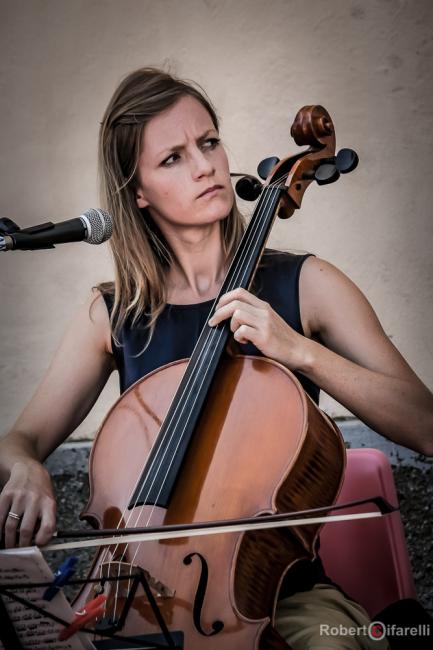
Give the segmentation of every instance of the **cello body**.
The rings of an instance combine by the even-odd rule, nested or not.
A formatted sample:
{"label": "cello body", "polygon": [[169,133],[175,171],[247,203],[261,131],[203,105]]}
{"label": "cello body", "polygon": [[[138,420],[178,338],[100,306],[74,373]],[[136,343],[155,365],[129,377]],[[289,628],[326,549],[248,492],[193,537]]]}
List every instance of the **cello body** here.
{"label": "cello body", "polygon": [[[187,361],[174,362],[150,373],[127,390],[107,415],[94,443],[90,460],[90,500],[81,517],[102,528],[149,526],[202,522],[301,510],[333,504],[340,490],[345,462],[345,447],[338,428],[309,398],[294,375],[282,365],[266,358],[226,355],[221,361],[204,410],[181,470],[168,509],[146,504],[129,508],[130,498],[187,365]],[[288,647],[272,627],[279,588],[286,572],[297,560],[314,557],[320,525],[201,536],[129,544],[124,542],[100,551],[94,562],[90,577],[118,574],[141,567],[149,578],[157,604],[170,632],[180,632],[187,650],[251,650]],[[122,636],[157,635],[161,630],[143,590],[139,588],[121,632]],[[129,585],[127,581],[112,588],[107,601],[107,617],[116,620],[126,601]],[[96,595],[87,585],[74,605],[81,606]]]}

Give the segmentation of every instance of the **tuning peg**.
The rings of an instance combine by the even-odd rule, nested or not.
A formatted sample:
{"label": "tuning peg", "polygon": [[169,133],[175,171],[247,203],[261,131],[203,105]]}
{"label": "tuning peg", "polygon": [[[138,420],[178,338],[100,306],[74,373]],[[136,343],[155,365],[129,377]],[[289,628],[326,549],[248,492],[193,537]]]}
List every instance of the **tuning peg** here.
{"label": "tuning peg", "polygon": [[235,188],[237,195],[242,199],[248,201],[255,201],[259,197],[263,187],[259,180],[253,176],[249,175],[245,175],[236,183]]}
{"label": "tuning peg", "polygon": [[319,185],[324,185],[332,183],[338,180],[340,174],[335,164],[331,163],[323,163],[315,170],[314,174],[314,178]]}
{"label": "tuning peg", "polygon": [[352,171],[357,167],[359,160],[357,153],[353,150],[346,148],[342,148],[338,153],[336,157],[335,163],[337,168],[340,173],[348,173]]}
{"label": "tuning peg", "polygon": [[260,162],[257,168],[258,175],[264,180],[266,180],[274,166],[279,162],[279,158],[274,156],[265,159]]}

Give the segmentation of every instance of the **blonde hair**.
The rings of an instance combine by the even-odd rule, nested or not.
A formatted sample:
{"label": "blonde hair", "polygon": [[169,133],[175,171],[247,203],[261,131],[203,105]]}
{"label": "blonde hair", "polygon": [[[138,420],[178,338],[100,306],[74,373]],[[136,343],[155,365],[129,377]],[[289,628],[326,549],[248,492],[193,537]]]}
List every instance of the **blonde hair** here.
{"label": "blonde hair", "polygon": [[[123,80],[115,91],[107,107],[101,124],[99,138],[99,172],[103,207],[113,216],[113,233],[110,242],[115,268],[115,282],[98,285],[101,292],[115,293],[110,317],[114,339],[118,342],[119,333],[127,318],[133,326],[144,313],[148,316],[147,326],[149,330],[147,345],[150,341],[158,317],[166,303],[166,287],[164,282],[168,268],[176,261],[173,251],[147,210],[139,209],[136,202],[136,192],[138,185],[137,170],[145,126],[155,116],[172,106],[183,96],[193,96],[207,109],[217,132],[220,128],[217,114],[206,94],[197,84],[177,78],[157,68],[145,67],[132,72]],[[244,232],[244,219],[234,203],[229,215],[220,222],[225,258],[230,262]]]}

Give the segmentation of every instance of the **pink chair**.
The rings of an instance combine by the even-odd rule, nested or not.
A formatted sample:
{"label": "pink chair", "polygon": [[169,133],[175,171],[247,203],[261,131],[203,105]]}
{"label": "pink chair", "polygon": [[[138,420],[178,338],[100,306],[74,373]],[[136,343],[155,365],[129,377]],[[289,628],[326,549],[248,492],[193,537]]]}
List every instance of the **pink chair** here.
{"label": "pink chair", "polygon": [[[332,523],[325,525],[321,533],[320,553],[327,573],[346,593],[357,601],[373,616],[395,601],[405,598],[417,598],[400,513],[397,511],[382,518]],[[342,490],[337,503],[341,503],[380,495],[393,505],[398,505],[398,501],[391,467],[388,459],[384,453],[375,449],[363,448],[347,450],[347,466]],[[376,510],[373,504],[334,512],[338,514]]]}

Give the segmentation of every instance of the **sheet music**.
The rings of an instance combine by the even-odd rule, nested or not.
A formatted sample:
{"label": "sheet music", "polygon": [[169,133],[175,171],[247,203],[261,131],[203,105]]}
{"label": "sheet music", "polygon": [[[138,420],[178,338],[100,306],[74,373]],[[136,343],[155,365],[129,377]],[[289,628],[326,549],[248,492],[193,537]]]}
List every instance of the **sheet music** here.
{"label": "sheet music", "polygon": [[[2,595],[2,598],[24,650],[91,650],[95,647],[85,634],[76,634],[65,641],[59,641],[58,636],[63,626],[18,602]],[[30,582],[51,582],[54,578],[53,574],[41,553],[37,547],[9,549],[0,551],[0,585],[5,587],[9,584],[24,584]],[[15,593],[19,596],[29,600],[36,605],[66,621],[73,621],[74,613],[63,592],[59,591],[51,601],[45,601],[41,598],[46,588],[19,589]],[[0,650],[4,650],[4,646],[0,640]]]}

